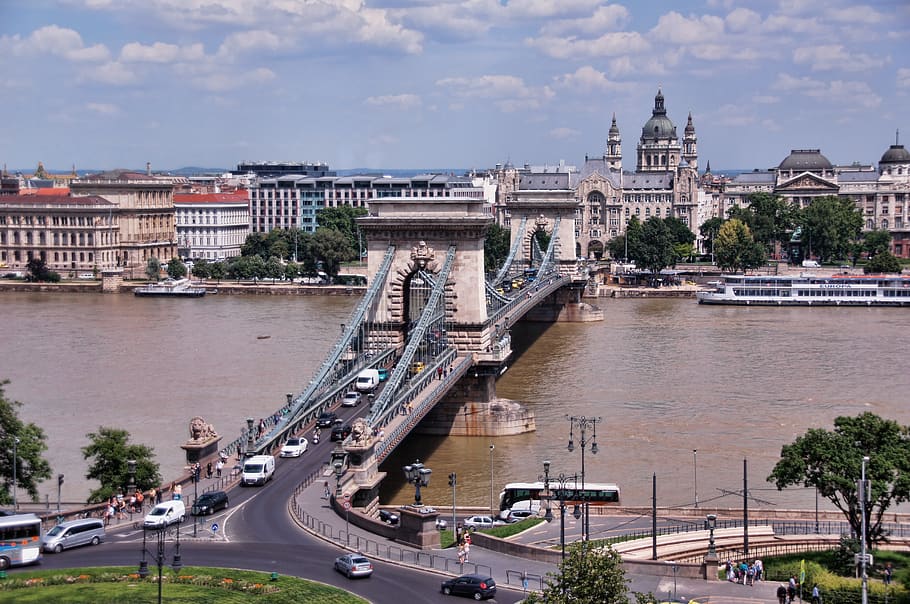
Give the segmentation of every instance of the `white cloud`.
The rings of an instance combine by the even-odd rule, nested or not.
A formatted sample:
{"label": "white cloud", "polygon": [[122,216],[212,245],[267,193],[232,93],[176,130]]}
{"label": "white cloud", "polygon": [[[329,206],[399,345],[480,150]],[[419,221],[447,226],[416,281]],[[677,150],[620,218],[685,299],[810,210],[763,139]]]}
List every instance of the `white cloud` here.
{"label": "white cloud", "polygon": [[531,17],[536,18],[551,18],[563,15],[578,15],[589,14],[595,8],[602,4],[602,0],[561,0],[557,2],[550,0],[509,0],[506,6],[509,12],[509,17],[514,19]]}
{"label": "white cloud", "polygon": [[260,50],[273,51],[281,47],[281,42],[277,35],[269,31],[261,30],[249,30],[251,31],[236,32],[227,36],[219,48],[218,53],[218,57],[228,57],[232,58],[241,55]]}
{"label": "white cloud", "polygon": [[749,98],[754,102],[764,104],[774,104],[778,103],[782,100],[779,96],[769,95],[757,95]]}
{"label": "white cloud", "polygon": [[801,94],[830,103],[835,103],[847,106],[855,106],[870,109],[880,106],[882,98],[872,90],[867,83],[858,81],[846,81],[840,80],[826,81],[816,80],[807,76],[797,77],[781,73],[772,85],[772,89]]}
{"label": "white cloud", "polygon": [[843,7],[830,7],[823,11],[824,17],[834,21],[848,24],[854,27],[857,23],[870,24],[875,24],[884,21],[886,17],[872,7],[867,5],[854,5]]}
{"label": "white cloud", "polygon": [[132,84],[137,81],[136,75],[123,64],[116,61],[112,61],[102,65],[83,70],[81,73],[81,80],[89,80],[105,84],[120,86]]}
{"label": "white cloud", "polygon": [[208,74],[194,79],[193,81],[196,86],[205,90],[213,92],[221,92],[233,90],[251,85],[264,83],[275,79],[276,75],[273,71],[267,68],[258,68],[253,70],[245,72],[221,72]]}
{"label": "white cloud", "polygon": [[449,93],[455,97],[468,98],[490,99],[502,111],[511,112],[523,109],[534,109],[540,107],[542,103],[552,98],[556,94],[547,86],[536,88],[527,86],[521,78],[505,75],[486,75],[473,78],[446,78],[436,81],[437,86],[448,89]]}
{"label": "white cloud", "polygon": [[674,11],[660,17],[657,24],[649,33],[650,37],[663,43],[697,44],[706,42],[724,33],[724,19],[711,15],[705,15],[698,17],[685,17]]}
{"label": "white cloud", "polygon": [[579,131],[571,128],[565,127],[553,128],[555,129],[550,130],[549,135],[552,139],[561,140],[566,140],[575,138],[579,135]]}
{"label": "white cloud", "polygon": [[90,111],[104,115],[114,115],[120,113],[120,108],[116,105],[108,103],[102,103],[90,102],[86,104],[86,109],[90,110]]}
{"label": "white cloud", "polygon": [[793,61],[798,64],[809,64],[812,70],[817,71],[833,70],[854,71],[864,71],[871,68],[881,68],[887,61],[879,59],[863,53],[849,52],[842,45],[836,44],[807,47],[798,47],[793,51]]}
{"label": "white cloud", "polygon": [[742,106],[738,104],[725,104],[716,109],[713,122],[725,126],[732,126],[736,127],[749,125],[756,122],[755,116],[744,111]]}
{"label": "white cloud", "polygon": [[761,16],[756,12],[745,8],[739,7],[732,11],[725,17],[724,22],[727,30],[734,33],[745,32],[758,28],[761,23]]}
{"label": "white cloud", "polygon": [[896,86],[901,89],[910,89],[910,68],[898,68],[896,75]]}
{"label": "white cloud", "polygon": [[808,18],[794,17],[783,15],[770,15],[765,21],[762,26],[762,32],[767,33],[773,33],[784,32],[796,34],[819,34],[824,32],[824,28],[820,24],[816,18],[812,17]]}
{"label": "white cloud", "polygon": [[593,35],[608,30],[614,30],[628,22],[630,15],[626,8],[617,4],[611,4],[606,6],[600,6],[592,14],[576,19],[565,19],[545,23],[541,28],[541,34],[547,36],[557,36],[569,33],[578,33]]}
{"label": "white cloud", "polygon": [[138,42],[132,42],[123,46],[120,53],[120,61],[130,62],[171,63],[178,61],[199,60],[205,57],[203,45],[198,43],[183,47],[176,45],[158,42],[149,45],[145,45]]}
{"label": "white cloud", "polygon": [[630,54],[634,54],[645,51],[650,47],[647,41],[637,32],[615,32],[605,34],[593,40],[572,37],[564,38],[550,38],[542,37],[525,39],[525,43],[551,57],[561,59],[573,59],[599,57],[606,57]]}
{"label": "white cloud", "polygon": [[403,109],[418,107],[421,105],[421,98],[413,94],[401,94],[397,95],[372,96],[367,98],[364,102],[368,105],[377,106],[394,106]]}
{"label": "white cloud", "polygon": [[597,70],[590,66],[582,66],[573,73],[553,77],[556,85],[567,88],[576,89],[584,91],[601,90],[616,90],[625,86],[615,81],[609,80],[604,73]]}
{"label": "white cloud", "polygon": [[0,37],[0,51],[7,50],[13,54],[20,55],[37,53],[57,56],[70,61],[79,62],[98,62],[107,60],[110,56],[108,49],[101,44],[86,47],[80,34],[72,29],[60,27],[56,25],[49,25],[35,30],[25,40],[17,35]]}

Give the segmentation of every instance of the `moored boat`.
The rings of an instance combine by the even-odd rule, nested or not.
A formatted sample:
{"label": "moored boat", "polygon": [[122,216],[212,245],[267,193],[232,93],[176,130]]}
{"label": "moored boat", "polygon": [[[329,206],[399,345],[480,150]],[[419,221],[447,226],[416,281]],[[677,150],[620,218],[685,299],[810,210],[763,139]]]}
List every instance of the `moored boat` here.
{"label": "moored boat", "polygon": [[203,297],[206,293],[205,287],[193,287],[189,279],[168,279],[162,282],[152,283],[137,288],[133,290],[134,295],[148,297]]}
{"label": "moored boat", "polygon": [[696,297],[701,304],[782,306],[910,306],[910,277],[895,275],[846,275],[818,276],[804,274],[797,276],[725,275],[720,282],[711,282],[712,288],[697,292]]}

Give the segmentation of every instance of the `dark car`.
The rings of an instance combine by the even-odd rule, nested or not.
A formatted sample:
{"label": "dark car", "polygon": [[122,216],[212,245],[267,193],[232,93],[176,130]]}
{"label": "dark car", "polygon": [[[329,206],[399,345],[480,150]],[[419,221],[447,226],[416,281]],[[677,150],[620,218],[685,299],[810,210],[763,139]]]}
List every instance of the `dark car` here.
{"label": "dark car", "polygon": [[219,510],[227,508],[229,504],[228,495],[223,491],[210,491],[199,496],[192,506],[191,511],[191,515],[198,516],[211,514]]}
{"label": "dark car", "polygon": [[331,432],[330,441],[343,441],[347,436],[351,434],[352,428],[350,425],[336,425]]}
{"label": "dark car", "polygon": [[332,426],[337,418],[337,415],[333,412],[324,412],[317,418],[316,425],[321,428],[328,428]]}
{"label": "dark car", "polygon": [[379,514],[379,519],[383,522],[387,523],[391,525],[397,525],[399,521],[399,515],[393,511],[382,509],[380,509]]}
{"label": "dark car", "polygon": [[472,597],[476,600],[486,599],[495,597],[496,591],[495,581],[490,577],[486,575],[476,574],[467,574],[443,582],[441,586],[442,593]]}

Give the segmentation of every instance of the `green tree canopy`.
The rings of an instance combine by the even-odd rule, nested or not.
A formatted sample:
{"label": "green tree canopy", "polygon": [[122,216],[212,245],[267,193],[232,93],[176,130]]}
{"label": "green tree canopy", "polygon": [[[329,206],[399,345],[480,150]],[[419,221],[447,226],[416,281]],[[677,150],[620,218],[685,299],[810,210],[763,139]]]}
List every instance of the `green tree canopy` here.
{"label": "green tree canopy", "polygon": [[719,217],[714,217],[705,221],[699,228],[700,233],[704,239],[707,250],[713,250],[713,243],[716,238],[720,228],[724,222],[724,219]]}
{"label": "green tree canopy", "polygon": [[770,252],[774,247],[775,243],[783,243],[787,242],[799,219],[799,208],[785,200],[780,196],[764,192],[750,194],[747,198],[751,220],[746,222],[752,232],[754,240],[765,245]]}
{"label": "green tree canopy", "polygon": [[863,233],[862,244],[862,249],[872,258],[881,253],[889,252],[892,239],[890,232],[884,229],[877,229]]}
{"label": "green tree canopy", "polygon": [[60,282],[60,275],[48,268],[44,259],[36,256],[29,259],[26,266],[27,270],[26,280],[33,282]]}
{"label": "green tree canopy", "polygon": [[505,261],[510,250],[511,236],[510,230],[503,228],[496,224],[491,224],[487,233],[484,242],[484,263],[486,272],[493,272],[499,269]]}
{"label": "green tree canopy", "polygon": [[833,259],[849,257],[852,242],[859,238],[862,227],[862,216],[852,200],[833,196],[822,196],[814,199],[802,213],[801,226],[801,241],[806,257],[814,253],[825,263]]}
{"label": "green tree canopy", "polygon": [[626,227],[625,233],[614,238],[607,244],[611,257],[616,259],[631,260],[639,255],[642,243],[643,235],[643,229],[642,224],[637,217],[633,216],[629,221]]}
{"label": "green tree canopy", "polygon": [[636,255],[631,257],[639,268],[649,270],[655,279],[661,271],[674,263],[676,258],[673,233],[664,221],[657,217],[651,217],[646,220],[642,226],[642,236],[640,244],[635,246]]}
{"label": "green tree canopy", "polygon": [[198,278],[202,279],[206,279],[211,277],[211,269],[212,265],[205,259],[199,259],[194,262],[193,271],[193,275]]}
{"label": "green tree canopy", "polygon": [[323,269],[330,278],[334,279],[338,274],[342,262],[352,257],[353,252],[348,237],[336,230],[328,228],[319,228],[313,236],[310,247],[313,257],[322,262]]}
{"label": "green tree canopy", "polygon": [[188,272],[186,265],[181,259],[174,257],[168,263],[168,267],[167,271],[169,276],[175,279],[179,279],[187,276]]}
{"label": "green tree canopy", "polygon": [[[13,502],[12,490],[13,484],[13,464],[16,463],[16,486],[20,489],[25,489],[32,501],[38,502],[38,483],[51,477],[50,464],[43,458],[43,452],[47,450],[46,439],[43,429],[32,423],[25,423],[18,416],[17,410],[23,404],[6,398],[4,387],[10,382],[3,379],[0,383],[0,479],[2,479],[2,490],[0,490],[0,504],[7,505]],[[13,455],[15,439],[19,441],[15,446],[15,461]]]}
{"label": "green tree canopy", "polygon": [[316,218],[318,227],[317,232],[321,228],[332,229],[342,234],[347,239],[349,253],[341,260],[346,261],[356,259],[359,251],[365,245],[360,228],[356,222],[356,217],[367,216],[367,210],[363,208],[357,208],[347,205],[342,205],[337,207],[320,209],[317,213]]}
{"label": "green tree canopy", "polygon": [[581,544],[572,546],[568,549],[566,558],[560,562],[557,572],[549,574],[541,594],[531,593],[525,601],[530,604],[558,604],[581,603],[616,604],[629,604],[627,583],[620,556],[609,545],[596,549]]}
{"label": "green tree canopy", "polygon": [[892,254],[888,251],[877,253],[864,267],[864,272],[868,274],[875,273],[899,273],[903,270],[900,261]]}
{"label": "green tree canopy", "polygon": [[778,489],[798,485],[808,488],[817,488],[819,493],[842,511],[856,534],[861,534],[862,523],[857,488],[863,457],[868,456],[870,460],[866,464],[866,478],[871,481],[870,503],[866,504],[866,521],[869,540],[874,543],[883,540],[886,536],[882,529],[882,517],[891,506],[910,501],[910,428],[880,417],[868,411],[855,417],[836,417],[833,432],[818,427],[810,429],[791,444],[782,446],[780,458],[768,478]]}
{"label": "green tree canopy", "polygon": [[161,262],[156,256],[152,256],[148,258],[146,266],[146,275],[150,280],[155,279],[153,280],[158,281],[161,268]]}
{"label": "green tree canopy", "polygon": [[82,448],[82,454],[90,463],[86,478],[99,481],[100,487],[91,491],[88,501],[92,503],[103,501],[120,492],[125,493],[130,478],[128,460],[136,460],[135,484],[143,491],[160,485],[159,463],[155,462],[153,449],[145,445],[129,443],[130,435],[126,430],[100,426],[97,432],[87,434],[90,444]]}
{"label": "green tree canopy", "polygon": [[744,270],[761,266],[764,262],[766,257],[764,253],[763,246],[759,243],[755,242],[747,225],[738,219],[732,218],[724,223],[719,230],[714,247],[715,259],[720,269],[733,271]]}

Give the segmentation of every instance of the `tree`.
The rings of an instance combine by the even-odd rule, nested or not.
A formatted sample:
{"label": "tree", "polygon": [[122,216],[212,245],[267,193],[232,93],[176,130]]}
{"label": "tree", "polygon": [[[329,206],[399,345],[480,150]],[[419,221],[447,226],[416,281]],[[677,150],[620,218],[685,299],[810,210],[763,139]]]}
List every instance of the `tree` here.
{"label": "tree", "polygon": [[714,248],[716,262],[722,270],[738,271],[761,266],[766,259],[762,245],[754,241],[748,226],[738,219],[732,218],[722,225],[718,233]]}
{"label": "tree", "polygon": [[[43,456],[43,452],[47,450],[46,439],[43,429],[32,423],[25,423],[18,417],[17,408],[23,406],[19,402],[6,398],[4,387],[10,382],[3,379],[0,383],[0,444],[0,479],[2,479],[2,490],[0,490],[0,504],[6,505],[13,502],[12,492],[13,482],[13,464],[16,463],[16,488],[27,490],[31,501],[38,502],[38,482],[50,478],[51,474],[50,466]],[[13,453],[15,439],[20,440],[15,446],[15,460]]]}
{"label": "tree", "polygon": [[628,604],[627,583],[620,556],[609,545],[602,548],[592,549],[588,545],[583,544],[573,546],[568,549],[566,558],[560,562],[557,572],[549,574],[544,588],[540,594],[531,593],[524,602],[538,604],[561,604],[573,602],[596,602],[600,604]]}
{"label": "tree", "polygon": [[866,252],[870,258],[874,258],[876,255],[890,251],[890,246],[892,239],[890,232],[884,229],[876,229],[865,233],[862,240],[862,250]]}
{"label": "tree", "polygon": [[188,270],[184,262],[178,258],[172,258],[169,262],[167,271],[169,276],[174,279],[179,279],[187,276]]}
{"label": "tree", "polygon": [[200,279],[206,279],[211,277],[211,271],[212,265],[205,259],[200,259],[194,262],[193,271],[194,276]]}
{"label": "tree", "polygon": [[484,242],[484,263],[486,272],[492,272],[498,269],[502,266],[509,254],[511,241],[511,231],[496,224],[492,224],[487,232]]}
{"label": "tree", "polygon": [[341,232],[327,228],[318,228],[312,239],[311,248],[314,257],[323,263],[323,271],[333,279],[338,274],[341,264],[345,259],[350,258],[353,252],[348,239]]}
{"label": "tree", "polygon": [[265,233],[250,233],[241,247],[241,256],[247,257],[257,255],[264,258],[269,256],[269,242]]}
{"label": "tree", "polygon": [[780,196],[764,192],[750,194],[747,199],[752,220],[747,223],[756,241],[764,244],[769,252],[773,250],[776,243],[784,243],[788,240],[799,218],[799,206],[789,203]]}
{"label": "tree", "polygon": [[695,235],[683,221],[675,217],[665,217],[664,222],[669,230],[673,242],[674,254],[674,259],[672,264],[687,258],[691,258],[694,254],[694,247]]}
{"label": "tree", "polygon": [[653,279],[657,279],[660,272],[675,262],[674,240],[671,232],[667,225],[661,218],[651,217],[646,220],[642,226],[642,236],[641,243],[635,247],[635,255],[630,255],[639,268],[650,270]]}
{"label": "tree", "polygon": [[278,257],[272,255],[265,264],[264,271],[265,271],[264,276],[273,280],[281,278],[284,274],[285,267],[282,264]]}
{"label": "tree", "polygon": [[724,222],[724,219],[717,217],[713,217],[704,222],[699,229],[700,233],[705,241],[705,249],[710,251],[713,255],[713,245],[720,228]]}
{"label": "tree", "polygon": [[860,504],[857,489],[863,456],[869,457],[866,467],[866,478],[871,481],[871,493],[866,508],[866,521],[869,541],[876,543],[887,538],[881,526],[883,516],[891,506],[910,501],[910,428],[880,417],[868,411],[855,417],[836,417],[833,432],[818,427],[810,429],[791,444],[783,446],[780,458],[767,480],[780,489],[795,485],[818,489],[818,493],[830,501],[843,512],[855,534],[862,534]]}
{"label": "tree", "polygon": [[367,210],[363,208],[357,208],[347,205],[342,205],[337,207],[320,209],[316,214],[317,226],[317,232],[322,228],[335,230],[347,238],[349,254],[342,261],[354,260],[362,246],[362,235],[359,227],[356,223],[356,217],[367,216]]}
{"label": "tree", "polygon": [[158,282],[160,272],[161,264],[158,258],[154,256],[148,257],[146,268],[146,274],[149,279],[153,279]]}
{"label": "tree", "polygon": [[27,264],[27,273],[26,280],[33,282],[60,282],[60,275],[53,271],[49,270],[44,259],[39,257],[31,257]]}
{"label": "tree", "polygon": [[135,483],[138,488],[144,491],[160,485],[159,464],[155,462],[153,449],[145,445],[129,443],[130,434],[125,430],[108,427],[99,427],[98,432],[86,434],[91,443],[81,449],[85,460],[91,460],[86,478],[99,481],[100,487],[92,491],[88,499],[89,503],[101,502],[120,492],[124,492],[130,480],[128,460],[136,460]]}
{"label": "tree", "polygon": [[876,254],[864,267],[865,274],[876,273],[900,273],[902,269],[901,263],[894,255],[887,251]]}
{"label": "tree", "polygon": [[643,237],[642,224],[637,217],[633,216],[626,225],[626,229],[624,234],[616,237],[608,243],[608,248],[613,258],[621,258],[625,261],[632,259],[639,255],[641,243]]}
{"label": "tree", "polygon": [[863,223],[862,216],[852,200],[840,198],[836,196],[822,196],[814,199],[802,213],[801,228],[801,240],[805,250],[807,250],[806,257],[814,252],[824,263],[836,258],[844,258],[848,256],[852,242],[859,238]]}

